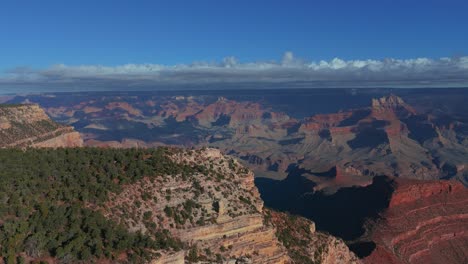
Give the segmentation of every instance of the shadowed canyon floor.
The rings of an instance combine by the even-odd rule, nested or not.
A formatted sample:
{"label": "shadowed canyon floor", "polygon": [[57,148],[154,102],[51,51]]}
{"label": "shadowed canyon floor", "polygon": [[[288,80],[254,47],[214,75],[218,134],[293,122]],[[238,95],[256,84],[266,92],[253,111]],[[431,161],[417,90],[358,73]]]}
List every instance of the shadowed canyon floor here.
{"label": "shadowed canyon floor", "polygon": [[371,186],[343,188],[332,194],[311,191],[314,184],[302,176],[291,175],[282,182],[264,178],[256,178],[256,182],[266,206],[304,216],[314,220],[318,229],[332,234],[347,240],[351,250],[364,259],[364,263],[466,263],[468,256],[467,248],[468,242],[468,189],[458,182],[454,181],[423,181],[400,179],[392,179],[385,177],[375,177]]}
{"label": "shadowed canyon floor", "polygon": [[393,190],[392,181],[385,177],[376,177],[371,185],[364,187],[353,187],[343,188],[331,195],[312,191],[312,183],[303,177],[298,175],[291,175],[285,180],[281,181],[277,181],[264,178],[256,178],[256,184],[260,191],[262,199],[265,201],[266,206],[306,217],[314,220],[319,230],[323,230],[347,240],[351,240],[359,238],[364,232],[364,223],[367,218],[376,218],[383,209],[387,208]]}

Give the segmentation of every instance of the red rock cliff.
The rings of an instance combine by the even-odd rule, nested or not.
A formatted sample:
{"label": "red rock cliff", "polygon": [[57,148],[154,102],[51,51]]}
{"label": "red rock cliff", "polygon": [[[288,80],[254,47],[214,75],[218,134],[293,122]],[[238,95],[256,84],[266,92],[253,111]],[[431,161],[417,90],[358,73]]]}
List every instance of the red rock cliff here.
{"label": "red rock cliff", "polygon": [[398,180],[396,189],[392,197],[388,208],[383,214],[383,219],[377,223],[371,236],[377,247],[375,251],[364,260],[368,263],[468,263],[468,189],[458,182],[448,181],[420,181]]}

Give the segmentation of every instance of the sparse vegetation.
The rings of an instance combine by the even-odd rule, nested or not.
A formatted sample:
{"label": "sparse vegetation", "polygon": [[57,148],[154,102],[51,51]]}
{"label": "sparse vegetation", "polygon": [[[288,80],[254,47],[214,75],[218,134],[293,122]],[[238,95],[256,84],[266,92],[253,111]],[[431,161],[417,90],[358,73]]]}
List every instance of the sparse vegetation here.
{"label": "sparse vegetation", "polygon": [[317,247],[313,257],[309,255],[307,249],[316,247],[317,245],[313,243],[313,237],[310,231],[310,226],[311,222],[305,219],[286,213],[281,213],[265,210],[265,220],[273,224],[277,227],[277,231],[276,235],[281,243],[285,246],[294,262],[294,263],[315,264],[321,263],[322,249]]}
{"label": "sparse vegetation", "polygon": [[[129,262],[140,263],[153,258],[159,249],[175,251],[188,247],[170,235],[173,230],[215,224],[219,213],[234,217],[256,212],[252,192],[236,191],[239,181],[234,173],[228,169],[228,159],[220,163],[204,157],[199,150],[195,151],[196,160],[181,150],[169,148],[147,149],[111,149],[82,148],[78,149],[5,149],[0,151],[0,254],[8,264],[23,255],[28,259],[52,259],[75,262],[95,262],[98,258],[113,261],[123,258]],[[208,253],[202,250],[190,252],[189,258],[198,261],[220,259],[216,254],[224,249],[221,259],[232,249],[227,246]],[[234,180],[213,184],[217,175],[230,175]],[[207,164],[213,164],[213,169],[207,169]],[[203,203],[208,199],[213,199],[208,203]],[[219,197],[223,197],[221,206]]]}
{"label": "sparse vegetation", "polygon": [[[85,148],[78,149],[29,149],[25,151],[17,149],[0,149],[0,254],[7,263],[14,262],[21,252],[32,258],[47,256],[72,261],[89,261],[96,258],[114,259],[121,253],[126,253],[128,259],[138,262],[151,257],[150,249],[178,248],[182,246],[180,242],[170,236],[168,232],[159,231],[152,236],[129,232],[126,227],[106,218],[97,210],[91,209],[101,205],[107,200],[109,193],[120,193],[122,184],[133,183],[145,176],[168,175],[179,174],[184,171],[191,171],[190,167],[175,163],[167,157],[171,150],[166,148],[143,150],[130,149],[124,150]],[[188,202],[184,208],[188,211],[195,206],[192,202]],[[152,217],[151,212],[147,212],[142,216],[147,220]],[[142,200],[150,198],[148,194],[142,193]],[[138,208],[142,204],[138,202],[134,205]]]}

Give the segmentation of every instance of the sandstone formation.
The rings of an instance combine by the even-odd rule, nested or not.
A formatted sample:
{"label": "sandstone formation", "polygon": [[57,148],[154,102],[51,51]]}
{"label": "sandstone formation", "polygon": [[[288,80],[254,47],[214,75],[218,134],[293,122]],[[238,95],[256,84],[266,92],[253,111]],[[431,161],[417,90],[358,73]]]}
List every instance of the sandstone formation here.
{"label": "sandstone formation", "polygon": [[361,263],[354,253],[350,252],[344,241],[332,236],[315,230],[315,224],[310,220],[300,217],[278,212],[267,210],[267,221],[271,222],[277,229],[278,238],[286,247],[295,264],[296,263],[319,263],[326,264],[349,263]]}
{"label": "sandstone formation", "polygon": [[[387,115],[393,115],[401,118],[405,116],[417,114],[415,110],[410,106],[403,101],[403,99],[393,94],[385,97],[376,99],[372,99],[371,109],[375,116],[377,116],[380,114]],[[385,120],[385,117],[380,118]]]}
{"label": "sandstone formation", "polygon": [[[194,176],[179,175],[173,178],[166,177],[158,178],[153,181],[146,179],[134,185],[125,186],[123,192],[117,197],[111,197],[110,201],[106,206],[106,215],[127,225],[130,230],[146,232],[152,228],[166,229],[173,235],[197,250],[198,254],[204,255],[215,262],[217,255],[226,260],[247,257],[255,263],[288,263],[289,258],[282,244],[277,240],[275,227],[264,224],[263,209],[263,203],[253,182],[253,173],[241,166],[237,161],[224,157],[216,148],[181,152],[172,158],[179,163],[193,166],[198,165],[206,166],[210,170],[201,172]],[[172,263],[171,260],[164,261],[158,260],[162,263]],[[156,228],[151,223],[158,223]],[[142,204],[136,208],[134,204]]]}
{"label": "sandstone formation", "polygon": [[398,179],[396,187],[390,201],[389,208],[384,211],[381,218],[371,229],[370,236],[376,247],[372,254],[364,259],[364,263],[455,263],[468,263],[468,190],[461,183],[450,181],[415,181]]}
{"label": "sandstone formation", "polygon": [[74,131],[72,127],[61,125],[52,121],[43,110],[37,105],[0,105],[0,147],[78,147],[83,145],[83,141],[79,133]]}
{"label": "sandstone formation", "polygon": [[161,256],[152,263],[182,263],[195,255],[211,263],[317,263],[360,263],[343,242],[331,236],[316,232],[313,222],[296,216],[299,224],[307,226],[306,234],[301,234],[302,228],[293,234],[307,237],[308,243],[294,249],[306,252],[302,259],[296,258],[287,241],[283,239],[284,230],[292,228],[285,223],[291,223],[290,216],[265,209],[257,189],[254,184],[254,174],[232,158],[223,156],[218,149],[208,149],[181,151],[173,155],[172,159],[181,165],[196,166],[200,165],[207,168],[194,175],[163,176],[152,179],[146,178],[134,184],[124,186],[122,191],[118,196],[112,195],[104,208],[96,208],[103,211],[106,216],[123,224],[135,232],[151,233],[157,230],[165,230],[188,245],[184,253],[176,252],[160,252]]}

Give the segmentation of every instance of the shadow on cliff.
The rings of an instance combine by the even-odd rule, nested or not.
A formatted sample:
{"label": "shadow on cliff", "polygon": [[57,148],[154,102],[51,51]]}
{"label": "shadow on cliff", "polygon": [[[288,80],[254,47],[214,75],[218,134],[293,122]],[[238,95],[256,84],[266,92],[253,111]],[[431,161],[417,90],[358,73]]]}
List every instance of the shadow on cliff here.
{"label": "shadow on cliff", "polygon": [[342,188],[332,195],[328,195],[321,192],[313,192],[314,183],[305,178],[296,170],[292,169],[285,180],[279,181],[263,178],[256,178],[255,183],[258,188],[266,206],[281,211],[287,211],[293,214],[301,215],[314,221],[318,230],[327,232],[348,241],[357,239],[365,232],[363,225],[367,219],[377,218],[382,210],[388,207],[390,198],[394,189],[394,181],[384,176],[379,176],[374,178],[373,183],[365,187],[354,187]]}

